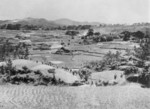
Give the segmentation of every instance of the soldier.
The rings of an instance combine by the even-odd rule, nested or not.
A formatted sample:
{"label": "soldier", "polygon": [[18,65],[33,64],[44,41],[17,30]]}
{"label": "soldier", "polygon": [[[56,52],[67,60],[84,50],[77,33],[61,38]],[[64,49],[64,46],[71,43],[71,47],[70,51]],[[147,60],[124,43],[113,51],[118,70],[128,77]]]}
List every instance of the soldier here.
{"label": "soldier", "polygon": [[115,73],[114,78],[115,79],[117,79],[117,75]]}

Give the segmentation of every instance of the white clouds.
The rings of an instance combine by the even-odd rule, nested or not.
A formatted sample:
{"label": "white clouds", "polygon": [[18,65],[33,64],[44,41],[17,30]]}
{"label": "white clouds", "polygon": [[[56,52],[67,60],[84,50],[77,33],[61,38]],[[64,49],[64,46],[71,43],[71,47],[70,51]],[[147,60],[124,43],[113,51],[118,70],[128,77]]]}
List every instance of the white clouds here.
{"label": "white clouds", "polygon": [[84,21],[84,20],[89,21],[96,21],[108,23],[126,23],[139,22],[143,22],[150,21],[150,14],[148,10],[149,10],[150,0],[0,0],[0,19],[11,19],[29,17],[34,17],[52,19],[67,18]]}

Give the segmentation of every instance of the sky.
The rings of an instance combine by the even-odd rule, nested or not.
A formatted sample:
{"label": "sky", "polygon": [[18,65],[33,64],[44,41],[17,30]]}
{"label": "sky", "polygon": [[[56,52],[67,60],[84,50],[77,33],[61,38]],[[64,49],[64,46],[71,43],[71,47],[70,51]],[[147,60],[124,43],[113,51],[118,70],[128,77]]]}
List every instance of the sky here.
{"label": "sky", "polygon": [[109,23],[113,24],[118,23],[128,24],[140,22],[150,22],[150,0],[0,0],[0,18],[1,20],[12,19],[20,19],[29,17],[38,18],[45,18],[49,20],[54,20],[62,18],[66,18],[77,21],[87,21],[92,22]]}

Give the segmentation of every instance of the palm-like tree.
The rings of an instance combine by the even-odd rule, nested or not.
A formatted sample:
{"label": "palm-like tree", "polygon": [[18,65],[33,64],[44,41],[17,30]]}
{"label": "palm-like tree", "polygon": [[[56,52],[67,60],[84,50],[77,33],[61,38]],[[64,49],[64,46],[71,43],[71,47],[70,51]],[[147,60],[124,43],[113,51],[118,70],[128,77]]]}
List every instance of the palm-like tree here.
{"label": "palm-like tree", "polygon": [[53,74],[52,80],[52,84],[57,84],[56,78],[55,75],[56,74],[55,69],[50,69],[47,71],[51,74]]}

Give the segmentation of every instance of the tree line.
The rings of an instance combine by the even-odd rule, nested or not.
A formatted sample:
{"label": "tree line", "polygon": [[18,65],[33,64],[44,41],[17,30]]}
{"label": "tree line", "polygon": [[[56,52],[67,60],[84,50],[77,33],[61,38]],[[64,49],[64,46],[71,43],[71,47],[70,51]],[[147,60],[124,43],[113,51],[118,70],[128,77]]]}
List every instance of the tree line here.
{"label": "tree line", "polygon": [[91,25],[76,25],[62,26],[58,26],[54,27],[50,26],[34,25],[27,24],[27,25],[20,24],[16,23],[18,24],[6,24],[0,25],[0,29],[16,30],[41,30],[39,29],[46,30],[85,30],[91,28]]}
{"label": "tree line", "polygon": [[12,44],[8,41],[10,40],[6,40],[6,42],[0,45],[0,61],[4,61],[8,59],[9,58],[14,59],[18,59],[16,58],[21,59],[28,59],[29,57],[29,49],[28,45],[27,45],[24,43],[19,43],[15,45]]}

